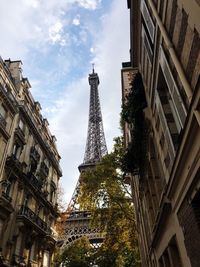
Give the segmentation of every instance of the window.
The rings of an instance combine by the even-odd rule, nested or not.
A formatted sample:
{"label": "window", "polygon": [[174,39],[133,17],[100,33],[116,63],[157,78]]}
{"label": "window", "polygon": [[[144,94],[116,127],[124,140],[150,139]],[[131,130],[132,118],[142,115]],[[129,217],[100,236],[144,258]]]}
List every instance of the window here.
{"label": "window", "polygon": [[36,161],[33,159],[31,159],[30,170],[31,173],[35,173],[35,172],[37,168],[37,161]]}
{"label": "window", "polygon": [[148,9],[144,0],[141,1],[141,7],[140,5],[141,12],[142,14],[147,28],[152,42],[152,44],[154,40],[155,28],[155,27],[152,20]]}
{"label": "window", "polygon": [[170,240],[170,241],[167,248],[166,248],[164,252],[159,260],[159,267],[181,267],[183,266],[181,260],[178,247],[177,244],[175,236]]}
{"label": "window", "polygon": [[[175,155],[175,151],[174,146],[172,140],[171,134],[169,128],[165,115],[165,112],[167,109],[165,104],[165,107],[161,101],[157,90],[155,93],[155,101],[156,105],[157,113],[159,117],[162,129],[164,135],[164,139],[166,140],[170,155],[171,160],[173,160]],[[164,110],[163,106],[164,107],[166,108]]]}
{"label": "window", "polygon": [[21,158],[20,157],[21,152],[22,150],[21,146],[17,143],[15,143],[13,147],[13,156],[17,159]]}
{"label": "window", "polygon": [[[39,252],[38,254],[39,250],[38,240],[35,240],[33,243],[32,248],[31,246],[31,251],[30,258],[31,260],[36,261],[38,260]],[[32,263],[31,265],[33,266]]]}
{"label": "window", "polygon": [[192,202],[192,205],[196,220],[196,221],[198,225],[200,231],[200,190],[196,195]]}
{"label": "window", "polygon": [[23,131],[24,131],[24,128],[25,126],[22,120],[20,118],[19,124],[19,128]]}
{"label": "window", "polygon": [[163,133],[163,131],[160,138],[160,145],[163,150],[164,144],[164,139],[165,141]]}
{"label": "window", "polygon": [[51,184],[50,195],[50,202],[53,202],[55,197],[55,189]]}
{"label": "window", "polygon": [[160,65],[168,88],[169,96],[169,103],[171,107],[172,112],[179,132],[183,127],[186,117],[187,113],[184,104],[180,95],[176,84],[169,66],[165,55],[162,46],[160,49]]}
{"label": "window", "polygon": [[6,126],[6,117],[7,111],[6,110],[0,102],[0,123],[2,127],[2,124],[5,128]]}
{"label": "window", "polygon": [[0,107],[0,116],[4,118],[5,120],[6,116],[6,112],[7,114],[6,110],[2,104],[1,102]]}
{"label": "window", "polygon": [[147,35],[143,26],[142,27],[142,34],[143,42],[147,52],[147,57],[148,55],[149,60],[151,63],[152,65],[153,56],[152,47],[151,49],[150,43],[148,39]]}
{"label": "window", "polygon": [[28,207],[29,201],[29,196],[27,194],[24,199],[23,205],[26,207]]}

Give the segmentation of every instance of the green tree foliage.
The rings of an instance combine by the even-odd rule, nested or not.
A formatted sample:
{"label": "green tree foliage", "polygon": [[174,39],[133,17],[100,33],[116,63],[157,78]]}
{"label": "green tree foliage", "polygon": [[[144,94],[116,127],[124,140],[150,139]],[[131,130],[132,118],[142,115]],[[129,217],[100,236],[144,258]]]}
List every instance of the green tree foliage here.
{"label": "green tree foliage", "polygon": [[62,266],[69,267],[89,267],[93,266],[91,264],[93,260],[94,255],[93,250],[88,239],[86,237],[82,237],[82,238],[75,241],[74,242],[72,245],[65,249],[65,251],[61,254],[56,254],[54,261],[54,265],[55,267],[59,267],[62,262]]}
{"label": "green tree foliage", "polygon": [[122,160],[122,169],[124,172],[133,173],[138,172],[138,174],[142,175],[144,170],[144,166],[146,149],[145,141],[146,132],[146,128],[144,118],[143,109],[147,106],[145,97],[144,88],[141,75],[137,73],[132,83],[132,86],[129,93],[126,98],[122,107],[121,118],[121,122],[126,122],[130,125],[131,133],[131,137],[132,141],[130,143]]}
{"label": "green tree foliage", "polygon": [[93,226],[101,228],[102,232],[105,232],[105,241],[95,255],[96,259],[95,264],[100,267],[136,267],[140,266],[136,232],[134,210],[131,199],[131,196],[127,187],[124,183],[123,175],[121,171],[123,152],[123,147],[121,138],[116,138],[113,152],[104,157],[101,162],[95,168],[87,170],[81,174],[80,180],[81,188],[81,192],[79,200],[81,207],[92,212],[93,218],[92,222]]}

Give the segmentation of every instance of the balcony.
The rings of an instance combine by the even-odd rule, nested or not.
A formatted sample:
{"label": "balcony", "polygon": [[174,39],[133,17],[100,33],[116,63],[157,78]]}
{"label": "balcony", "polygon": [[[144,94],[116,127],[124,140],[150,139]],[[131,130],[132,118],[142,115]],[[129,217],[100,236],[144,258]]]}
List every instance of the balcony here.
{"label": "balcony", "polygon": [[40,190],[41,190],[42,186],[42,182],[32,173],[30,171],[27,175],[27,178],[29,182],[35,189]]}
{"label": "balcony", "polygon": [[40,155],[34,146],[31,147],[30,156],[37,162],[39,162],[40,158]]}
{"label": "balcony", "polygon": [[23,163],[20,162],[14,154],[11,154],[13,155],[7,157],[6,164],[6,168],[8,169],[10,168],[11,170],[11,168],[19,173],[22,173],[23,171]]}
{"label": "balcony", "polygon": [[9,188],[11,184],[10,183],[8,180],[2,180],[0,183],[0,211],[1,209],[0,213],[3,214],[9,215],[14,210],[11,203],[12,202],[12,198],[9,195]]}
{"label": "balcony", "polygon": [[46,235],[52,235],[52,231],[50,227],[49,227],[45,221],[44,221],[36,214],[29,208],[26,206],[22,205],[18,213],[18,219],[22,219],[33,226],[41,232]]}

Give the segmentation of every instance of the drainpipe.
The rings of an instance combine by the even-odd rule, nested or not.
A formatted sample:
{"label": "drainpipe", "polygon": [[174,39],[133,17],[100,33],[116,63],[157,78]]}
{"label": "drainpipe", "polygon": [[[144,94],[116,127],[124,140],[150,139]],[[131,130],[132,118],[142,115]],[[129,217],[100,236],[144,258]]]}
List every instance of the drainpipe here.
{"label": "drainpipe", "polygon": [[166,44],[169,51],[171,57],[176,68],[178,74],[182,83],[184,89],[190,104],[192,97],[192,90],[190,85],[187,80],[185,76],[185,74],[179,60],[176,55],[173,45],[168,36],[168,34],[164,26],[160,17],[159,16],[152,0],[148,0],[148,2],[152,10],[153,14],[156,19],[156,21],[161,32],[163,38]]}

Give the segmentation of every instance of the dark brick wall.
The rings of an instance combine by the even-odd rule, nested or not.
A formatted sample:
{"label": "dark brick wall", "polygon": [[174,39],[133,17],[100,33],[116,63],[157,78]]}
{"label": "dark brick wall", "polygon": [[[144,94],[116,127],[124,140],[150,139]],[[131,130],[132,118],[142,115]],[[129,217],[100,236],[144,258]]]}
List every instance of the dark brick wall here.
{"label": "dark brick wall", "polygon": [[185,202],[183,203],[181,208],[178,213],[179,222],[182,227],[184,235],[186,249],[191,262],[192,267],[200,267],[200,230],[194,210],[192,204],[185,200]]}

